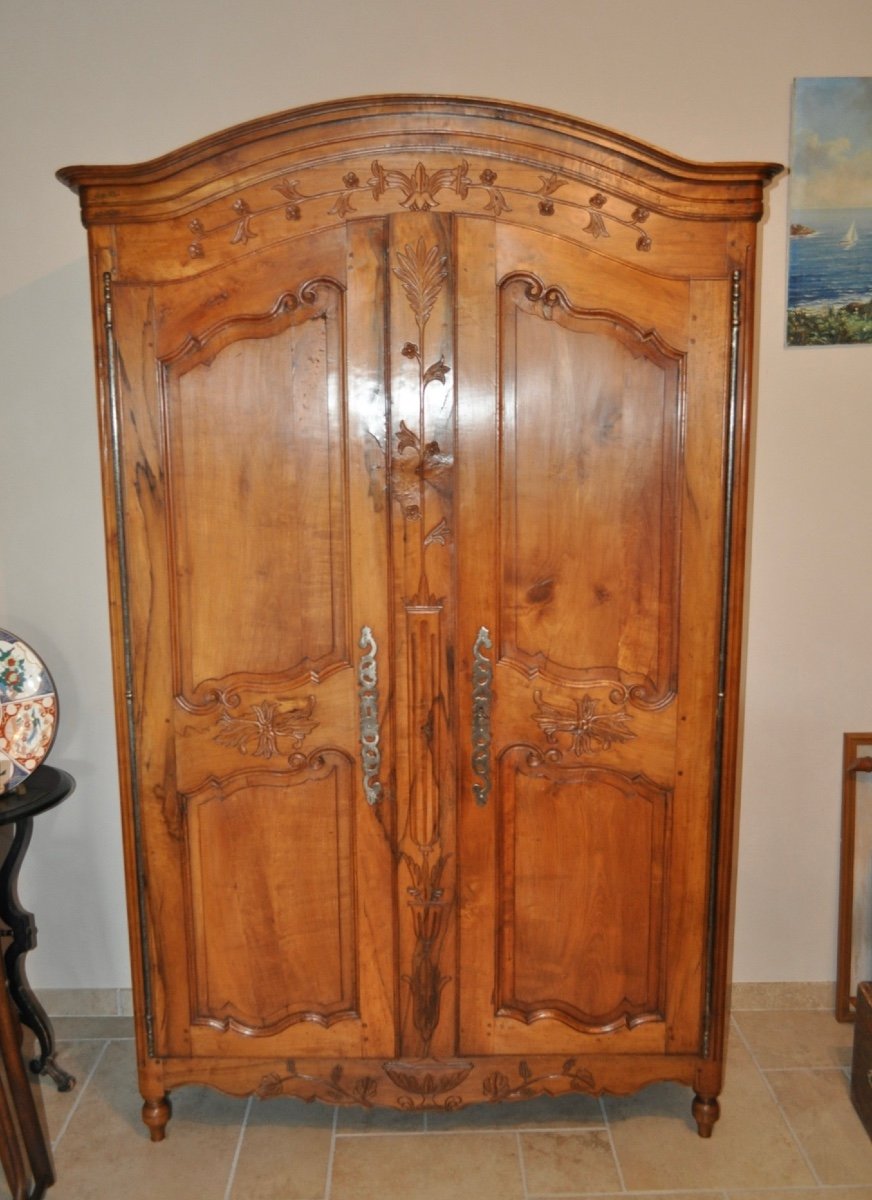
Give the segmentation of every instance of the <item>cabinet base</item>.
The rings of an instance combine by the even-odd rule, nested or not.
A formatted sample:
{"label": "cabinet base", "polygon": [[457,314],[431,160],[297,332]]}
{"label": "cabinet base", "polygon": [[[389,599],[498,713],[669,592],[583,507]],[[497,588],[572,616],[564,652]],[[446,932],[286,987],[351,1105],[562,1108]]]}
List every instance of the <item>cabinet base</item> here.
{"label": "cabinet base", "polygon": [[406,1111],[455,1111],[470,1105],[519,1101],[570,1093],[627,1095],[658,1081],[685,1084],[695,1089],[692,1111],[700,1137],[709,1138],[720,1113],[718,1098],[723,1064],[690,1056],[575,1056],[571,1057],[539,1056],[499,1056],[448,1060],[418,1059],[410,1060],[356,1059],[337,1062],[325,1059],[282,1059],[244,1060],[222,1059],[178,1059],[150,1060],[142,1076],[143,1118],[153,1141],[163,1140],[171,1112],[168,1091],[186,1084],[206,1085],[233,1095],[267,1098],[281,1095],[335,1105],[356,1105],[366,1108],[391,1107]]}

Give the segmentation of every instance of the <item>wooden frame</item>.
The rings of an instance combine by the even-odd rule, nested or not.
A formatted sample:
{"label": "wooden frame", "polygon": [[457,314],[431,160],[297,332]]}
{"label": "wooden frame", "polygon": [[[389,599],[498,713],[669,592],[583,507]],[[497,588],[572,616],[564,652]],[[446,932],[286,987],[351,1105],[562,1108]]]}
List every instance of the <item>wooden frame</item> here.
{"label": "wooden frame", "polygon": [[855,1020],[857,989],[860,982],[872,977],[872,732],[864,733],[845,733],[843,741],[843,788],[838,955],[836,991],[836,1019],[845,1022]]}

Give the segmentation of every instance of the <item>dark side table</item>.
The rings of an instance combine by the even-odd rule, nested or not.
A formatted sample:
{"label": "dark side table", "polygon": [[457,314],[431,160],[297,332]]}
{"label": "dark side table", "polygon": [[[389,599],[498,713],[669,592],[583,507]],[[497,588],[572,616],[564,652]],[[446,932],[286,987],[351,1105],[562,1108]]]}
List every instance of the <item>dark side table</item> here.
{"label": "dark side table", "polygon": [[12,938],[3,956],[10,995],[18,1011],[21,1022],[33,1031],[39,1044],[40,1056],[29,1064],[35,1074],[48,1074],[56,1084],[59,1091],[69,1091],[75,1084],[75,1078],[58,1066],[54,1059],[54,1034],[49,1018],[28,984],[24,967],[24,956],[37,945],[37,931],[34,916],[20,905],[17,890],[18,874],[32,835],[34,817],[57,805],[71,794],[75,786],[74,777],[62,770],[42,764],[14,791],[0,795],[0,826],[13,825],[13,837],[0,871],[0,932]]}

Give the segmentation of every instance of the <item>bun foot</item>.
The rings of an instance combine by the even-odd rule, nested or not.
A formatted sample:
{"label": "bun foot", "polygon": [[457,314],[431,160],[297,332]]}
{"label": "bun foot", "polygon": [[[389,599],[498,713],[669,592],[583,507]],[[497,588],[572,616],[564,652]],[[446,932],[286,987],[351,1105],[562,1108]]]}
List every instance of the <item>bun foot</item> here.
{"label": "bun foot", "polygon": [[692,1106],[692,1112],[697,1124],[699,1136],[705,1138],[711,1137],[714,1125],[720,1115],[720,1106],[718,1101],[715,1097],[707,1098],[696,1094]]}
{"label": "bun foot", "polygon": [[159,1142],[165,1139],[166,1126],[172,1114],[171,1105],[167,1094],[157,1098],[146,1098],[142,1108],[142,1120],[149,1129],[151,1142]]}

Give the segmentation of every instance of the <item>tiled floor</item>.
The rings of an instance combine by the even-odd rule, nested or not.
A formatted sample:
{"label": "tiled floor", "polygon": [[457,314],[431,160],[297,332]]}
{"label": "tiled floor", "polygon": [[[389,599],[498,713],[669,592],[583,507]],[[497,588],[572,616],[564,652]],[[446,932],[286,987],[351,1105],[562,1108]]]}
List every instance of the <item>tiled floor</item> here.
{"label": "tiled floor", "polygon": [[165,1143],[152,1145],[140,1121],[129,1020],[123,1018],[55,1019],[60,1062],[79,1078],[74,1092],[63,1095],[43,1081],[39,1094],[52,1139],[58,1181],[48,1200],[413,1200],[569,1200],[574,1197],[705,1200],[872,1200],[872,1146],[849,1101],[848,1076],[853,1031],[824,1011],[742,1011],[734,1014],[721,1119],[710,1142],[698,1138],[691,1120],[688,1089],[659,1084],[634,1097],[597,1100],[582,1096],[472,1109],[453,1114],[334,1110],[287,1100],[243,1101],[198,1088],[181,1088],[174,1095],[174,1114]]}

